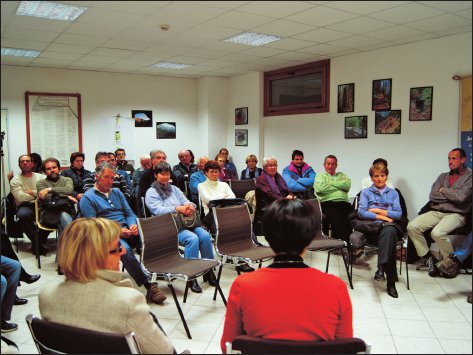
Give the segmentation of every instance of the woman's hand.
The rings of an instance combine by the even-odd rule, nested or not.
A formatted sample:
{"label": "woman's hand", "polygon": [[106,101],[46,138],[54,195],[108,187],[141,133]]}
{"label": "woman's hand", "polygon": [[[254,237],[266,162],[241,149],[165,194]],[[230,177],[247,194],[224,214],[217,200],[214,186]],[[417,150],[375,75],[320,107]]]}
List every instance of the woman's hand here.
{"label": "woman's hand", "polygon": [[190,216],[194,213],[194,209],[193,205],[187,204],[189,205],[185,205],[177,206],[176,209],[177,212],[181,213],[186,216]]}

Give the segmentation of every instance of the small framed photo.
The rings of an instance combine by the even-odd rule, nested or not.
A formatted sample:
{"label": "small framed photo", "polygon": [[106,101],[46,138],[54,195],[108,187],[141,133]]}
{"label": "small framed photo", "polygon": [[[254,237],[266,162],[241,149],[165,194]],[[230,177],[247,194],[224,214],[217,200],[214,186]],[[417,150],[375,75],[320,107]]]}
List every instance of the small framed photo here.
{"label": "small framed photo", "polygon": [[433,87],[431,86],[427,87],[416,87],[410,89],[409,119],[411,121],[427,121],[432,120],[432,109]]}
{"label": "small framed photo", "polygon": [[376,110],[375,113],[375,134],[401,134],[401,110]]}
{"label": "small framed photo", "polygon": [[135,127],[153,127],[152,120],[152,111],[148,110],[132,110],[132,116],[135,122]]}
{"label": "small framed photo", "polygon": [[391,109],[391,97],[392,83],[392,79],[382,79],[380,80],[373,80],[372,89],[372,110],[387,110]]}
{"label": "small framed photo", "polygon": [[339,113],[343,113],[354,112],[354,90],[355,84],[353,83],[349,83],[351,84],[346,84],[338,85],[338,107],[337,112]]}
{"label": "small framed photo", "polygon": [[241,108],[236,108],[235,111],[235,125],[243,125],[248,124],[248,107],[243,107]]}
{"label": "small framed photo", "polygon": [[159,139],[175,139],[176,137],[176,122],[156,122],[156,138]]}
{"label": "small framed photo", "polygon": [[248,146],[248,130],[246,129],[235,129],[235,146]]}
{"label": "small framed photo", "polygon": [[345,117],[345,139],[367,138],[367,114],[362,116],[353,116]]}

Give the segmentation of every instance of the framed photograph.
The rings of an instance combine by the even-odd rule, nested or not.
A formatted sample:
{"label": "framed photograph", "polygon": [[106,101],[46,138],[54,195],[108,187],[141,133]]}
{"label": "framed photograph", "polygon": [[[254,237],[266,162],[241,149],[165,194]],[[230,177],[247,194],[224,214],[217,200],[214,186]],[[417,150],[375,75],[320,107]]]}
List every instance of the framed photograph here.
{"label": "framed photograph", "polygon": [[401,134],[401,110],[376,110],[375,113],[375,134]]}
{"label": "framed photograph", "polygon": [[337,112],[339,113],[343,113],[354,112],[354,90],[355,84],[353,83],[349,83],[351,84],[346,84],[338,85],[338,108]]}
{"label": "framed photograph", "polygon": [[345,117],[345,139],[363,138],[367,138],[367,114],[362,116],[353,116]]}
{"label": "framed photograph", "polygon": [[427,121],[432,120],[432,108],[433,86],[427,87],[416,87],[410,89],[409,119],[411,121]]}
{"label": "framed photograph", "polygon": [[134,119],[135,123],[135,127],[153,127],[152,120],[152,111],[148,110],[132,110],[132,118]]}
{"label": "framed photograph", "polygon": [[391,97],[392,83],[392,79],[382,79],[380,80],[373,80],[372,91],[372,110],[387,110],[391,109]]}
{"label": "framed photograph", "polygon": [[246,129],[235,129],[235,146],[248,146],[248,130]]}
{"label": "framed photograph", "polygon": [[176,123],[174,122],[156,122],[156,138],[159,139],[175,139],[176,137]]}
{"label": "framed photograph", "polygon": [[235,111],[235,125],[243,125],[248,124],[248,107],[243,107],[241,108],[236,108]]}

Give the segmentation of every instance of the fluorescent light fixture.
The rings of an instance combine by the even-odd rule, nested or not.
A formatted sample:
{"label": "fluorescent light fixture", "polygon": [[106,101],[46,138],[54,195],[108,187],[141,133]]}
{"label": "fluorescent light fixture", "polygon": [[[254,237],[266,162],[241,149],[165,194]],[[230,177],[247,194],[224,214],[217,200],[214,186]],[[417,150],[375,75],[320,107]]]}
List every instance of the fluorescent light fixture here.
{"label": "fluorescent light fixture", "polygon": [[79,17],[87,8],[85,7],[80,7],[72,5],[68,5],[57,3],[45,1],[21,1],[17,10],[16,15],[37,17],[58,20],[73,21]]}
{"label": "fluorescent light fixture", "polygon": [[40,51],[25,49],[7,48],[3,48],[2,46],[1,51],[1,55],[4,56],[8,56],[29,57],[38,57],[40,53]]}
{"label": "fluorescent light fixture", "polygon": [[229,38],[225,39],[224,41],[235,43],[248,45],[255,46],[259,46],[276,41],[282,39],[282,37],[275,36],[249,32],[245,32]]}
{"label": "fluorescent light fixture", "polygon": [[177,69],[181,69],[192,66],[189,64],[176,63],[168,62],[160,62],[158,63],[153,65],[150,67],[157,68],[174,69],[179,70]]}

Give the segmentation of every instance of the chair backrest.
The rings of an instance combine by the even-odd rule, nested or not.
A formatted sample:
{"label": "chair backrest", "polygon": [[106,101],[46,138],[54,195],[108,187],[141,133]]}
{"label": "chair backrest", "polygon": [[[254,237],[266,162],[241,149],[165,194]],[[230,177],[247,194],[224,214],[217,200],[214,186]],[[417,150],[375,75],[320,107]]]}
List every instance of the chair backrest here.
{"label": "chair backrest", "polygon": [[249,210],[246,203],[227,207],[213,207],[213,213],[215,220],[217,231],[216,245],[218,249],[227,244],[232,244],[236,242],[247,241],[251,242],[252,229],[252,225]]}
{"label": "chair backrest", "polygon": [[178,251],[178,231],[174,220],[171,213],[167,213],[163,215],[146,218],[137,218],[137,223],[139,228],[142,241],[142,263],[177,255]]}
{"label": "chair backrest", "polygon": [[274,340],[248,336],[237,336],[232,343],[227,342],[227,354],[236,353],[247,354],[335,354],[345,354],[370,353],[372,347],[359,338],[338,339],[331,341],[298,341]]}
{"label": "chair backrest", "polygon": [[147,216],[146,206],[145,201],[145,197],[142,196],[141,199],[141,212],[143,217],[146,218]]}
{"label": "chair backrest", "polygon": [[106,354],[140,354],[141,351],[135,337],[134,332],[123,334],[103,332],[75,327],[48,321],[37,318],[30,314],[26,318],[27,323],[36,346],[40,354]]}
{"label": "chair backrest", "polygon": [[34,203],[35,211],[35,221],[38,228],[43,230],[52,232],[57,231],[57,228],[46,227],[40,223],[40,220],[39,211],[40,213],[39,202],[37,198]]}
{"label": "chair backrest", "polygon": [[255,179],[248,179],[246,180],[230,180],[229,183],[231,189],[234,193],[237,198],[242,198],[244,199],[248,191],[255,190]]}

